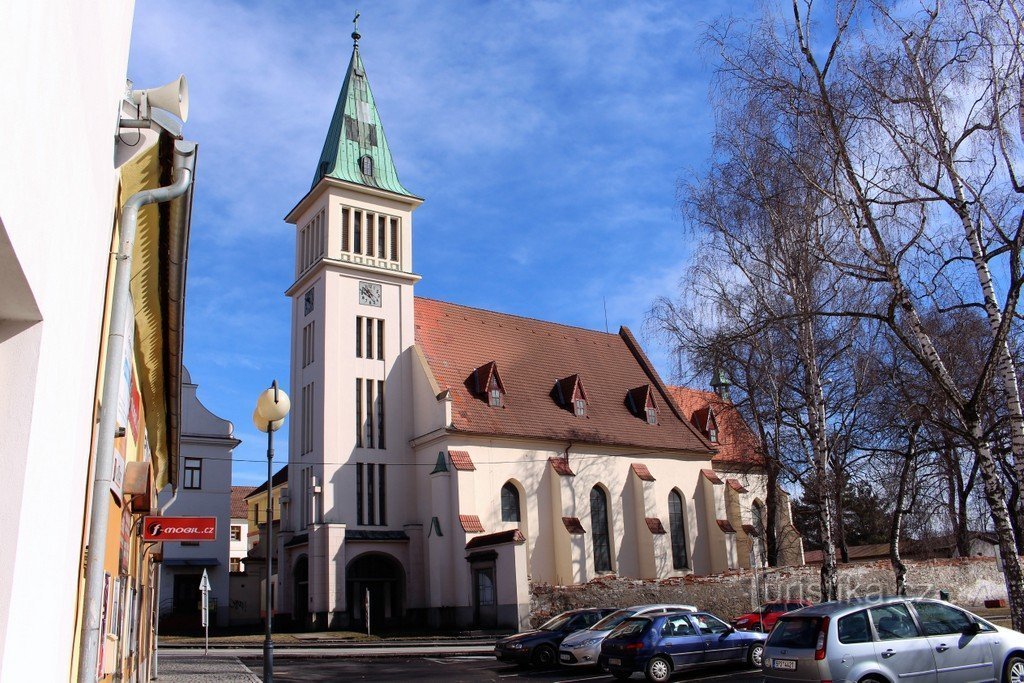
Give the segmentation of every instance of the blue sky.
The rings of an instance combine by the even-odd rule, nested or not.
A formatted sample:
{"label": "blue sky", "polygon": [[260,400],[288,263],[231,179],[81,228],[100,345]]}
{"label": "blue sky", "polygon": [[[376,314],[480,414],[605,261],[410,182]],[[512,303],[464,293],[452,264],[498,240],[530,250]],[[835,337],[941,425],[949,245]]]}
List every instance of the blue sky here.
{"label": "blue sky", "polygon": [[[288,387],[289,305],[283,293],[293,280],[294,229],[282,218],[308,189],[350,55],[351,15],[360,8],[361,52],[401,181],[425,200],[414,220],[414,269],[423,276],[418,295],[596,329],[605,329],[605,300],[610,331],[623,324],[642,336],[644,316],[655,296],[674,293],[690,250],[676,195],[677,181],[700,168],[708,156],[714,117],[707,102],[712,56],[704,54],[701,36],[706,24],[731,9],[727,2],[457,2],[403,0],[390,2],[137,2],[129,74],[137,88],[153,87],[185,73],[190,83],[191,115],[184,132],[200,145],[188,269],[185,359],[204,405],[233,423],[242,444],[235,450],[234,484],[256,484],[265,479],[265,437],[250,424],[256,395],[275,377]],[[664,379],[672,380],[675,366],[655,339],[641,337]],[[283,430],[277,449],[279,463],[287,461]]]}

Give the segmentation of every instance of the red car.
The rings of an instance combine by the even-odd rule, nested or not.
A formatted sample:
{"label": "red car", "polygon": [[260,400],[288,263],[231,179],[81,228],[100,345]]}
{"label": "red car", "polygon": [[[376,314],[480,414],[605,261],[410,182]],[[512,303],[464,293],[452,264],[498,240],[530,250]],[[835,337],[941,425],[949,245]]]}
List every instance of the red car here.
{"label": "red car", "polygon": [[799,599],[770,601],[762,605],[757,611],[741,615],[732,621],[732,625],[739,630],[752,630],[770,632],[776,623],[780,616],[788,612],[812,605],[810,601]]}

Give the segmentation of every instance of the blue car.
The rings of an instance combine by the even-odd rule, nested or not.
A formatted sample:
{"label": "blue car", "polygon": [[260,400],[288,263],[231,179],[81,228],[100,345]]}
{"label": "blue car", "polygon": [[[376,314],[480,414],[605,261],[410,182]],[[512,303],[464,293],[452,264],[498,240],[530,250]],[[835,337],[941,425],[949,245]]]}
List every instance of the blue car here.
{"label": "blue car", "polygon": [[551,667],[557,664],[557,651],[560,644],[569,634],[590,627],[615,610],[608,608],[587,608],[567,611],[551,619],[537,629],[520,633],[497,640],[495,648],[495,656],[499,661],[543,668]]}
{"label": "blue car", "polygon": [[707,612],[677,612],[663,615],[637,616],[624,620],[603,642],[599,663],[618,679],[628,679],[635,671],[643,672],[651,683],[667,682],[674,671],[719,664],[745,662],[754,667],[761,668],[766,634],[749,631],[739,631],[717,617]]}

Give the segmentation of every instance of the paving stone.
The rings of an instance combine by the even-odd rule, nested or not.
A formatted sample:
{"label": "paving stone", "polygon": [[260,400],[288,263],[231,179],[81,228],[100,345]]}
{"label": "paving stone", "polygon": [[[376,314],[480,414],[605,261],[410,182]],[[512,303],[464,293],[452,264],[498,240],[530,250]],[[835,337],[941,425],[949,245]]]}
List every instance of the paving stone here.
{"label": "paving stone", "polygon": [[236,657],[212,655],[182,656],[161,656],[159,662],[159,674],[158,681],[172,683],[203,683],[209,681],[220,683],[257,683],[261,680]]}

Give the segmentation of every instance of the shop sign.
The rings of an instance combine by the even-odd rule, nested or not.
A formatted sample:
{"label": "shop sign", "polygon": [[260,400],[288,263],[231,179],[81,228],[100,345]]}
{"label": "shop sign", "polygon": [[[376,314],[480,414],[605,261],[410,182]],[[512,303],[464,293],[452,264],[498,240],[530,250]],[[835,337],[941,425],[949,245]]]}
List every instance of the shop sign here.
{"label": "shop sign", "polygon": [[143,541],[216,541],[216,517],[172,517],[148,516],[144,518],[143,531]]}

